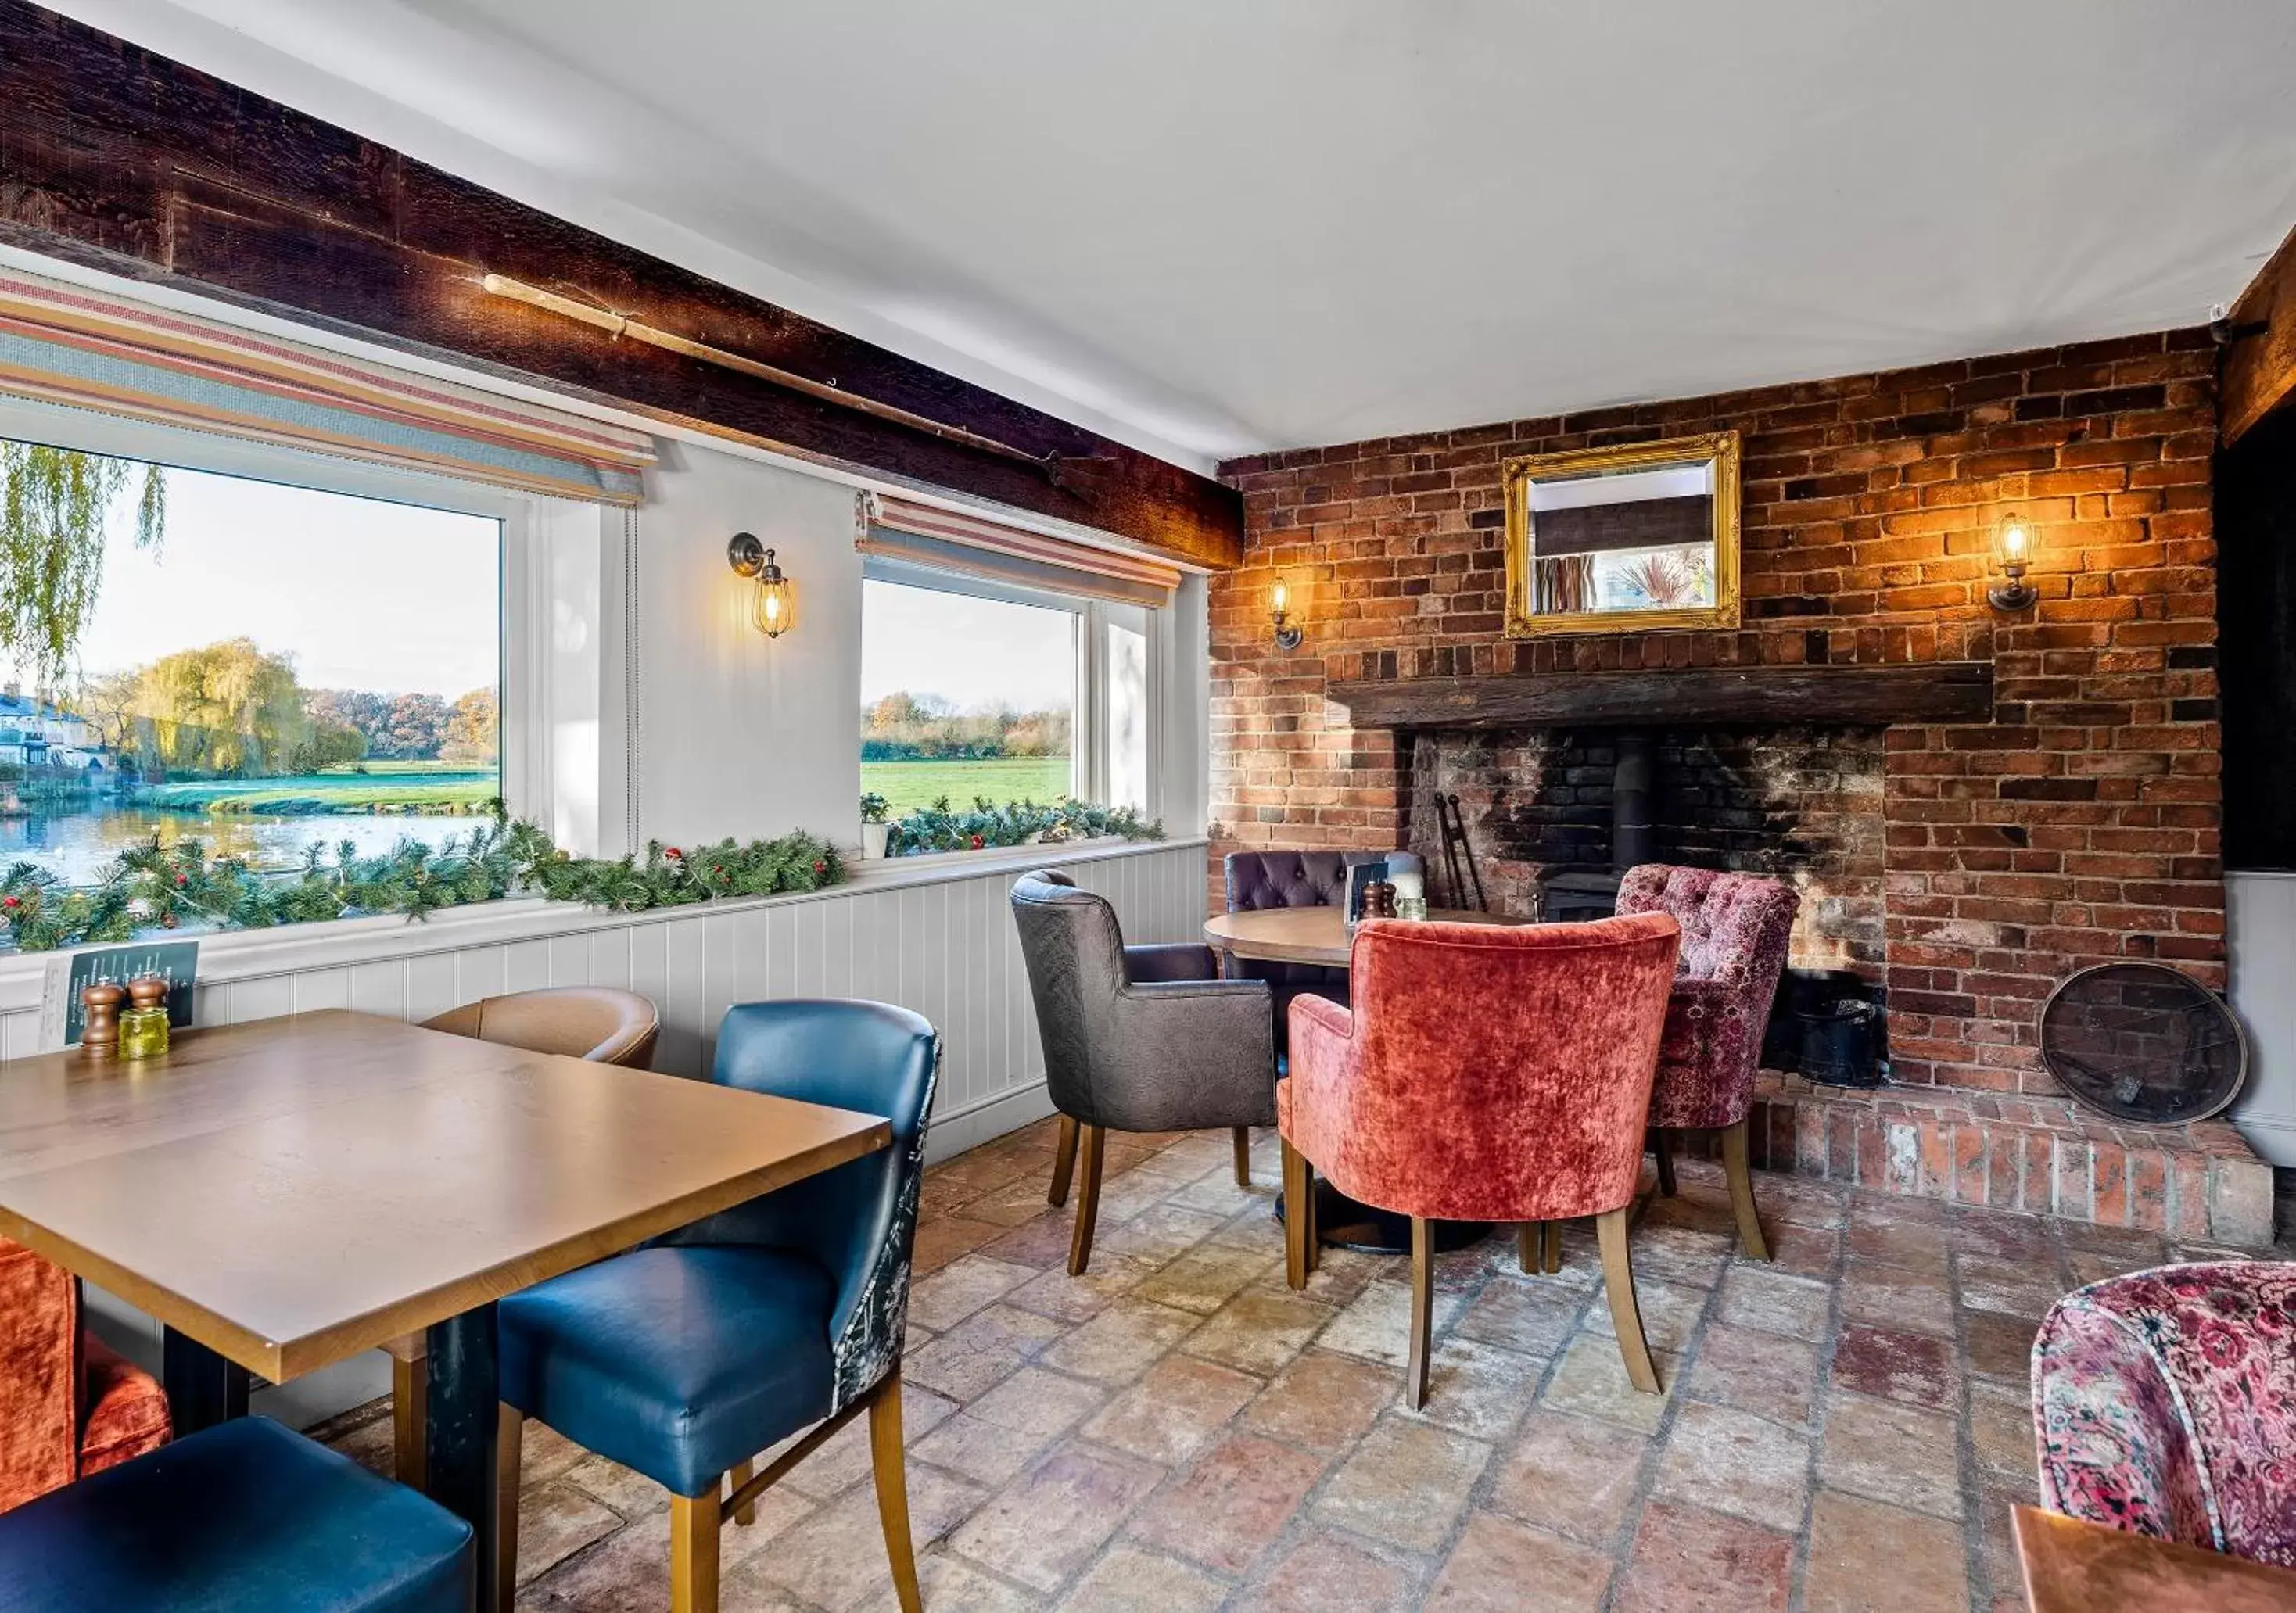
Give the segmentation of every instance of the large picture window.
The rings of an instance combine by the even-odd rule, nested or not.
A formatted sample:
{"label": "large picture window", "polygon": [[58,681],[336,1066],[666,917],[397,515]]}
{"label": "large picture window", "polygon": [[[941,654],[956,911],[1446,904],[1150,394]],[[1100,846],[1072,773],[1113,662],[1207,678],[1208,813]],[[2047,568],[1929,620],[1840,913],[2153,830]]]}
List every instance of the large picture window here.
{"label": "large picture window", "polygon": [[436,843],[462,831],[502,793],[500,698],[503,528],[497,519],[192,470],[169,469],[7,441],[8,499],[0,543],[10,569],[0,633],[0,866],[25,860],[71,884],[86,883],[135,841],[193,839],[259,868],[292,868],[313,843],[373,855],[406,837]]}
{"label": "large picture window", "polygon": [[1145,609],[999,585],[895,562],[871,561],[863,588],[863,644],[859,737],[863,790],[882,796],[895,816],[947,799],[960,809],[980,799],[1047,803],[1068,796],[1145,811],[1150,802],[1150,612]]}

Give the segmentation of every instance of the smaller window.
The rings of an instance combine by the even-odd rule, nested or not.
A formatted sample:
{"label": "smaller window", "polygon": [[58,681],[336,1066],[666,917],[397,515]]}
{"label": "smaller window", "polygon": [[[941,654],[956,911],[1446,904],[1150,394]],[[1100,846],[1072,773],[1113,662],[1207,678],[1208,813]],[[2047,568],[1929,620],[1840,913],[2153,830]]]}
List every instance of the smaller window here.
{"label": "smaller window", "polygon": [[1022,587],[886,557],[871,557],[865,569],[860,727],[862,790],[883,796],[895,817],[946,798],[954,808],[1026,800],[1046,805],[1064,796],[1151,813],[1154,741],[1156,612],[1146,607]]}
{"label": "smaller window", "polygon": [[863,790],[883,795],[896,816],[946,798],[960,809],[980,797],[996,803],[1024,799],[1048,802],[1079,790],[1077,763],[1081,606],[1048,599],[1001,597],[871,576],[864,584],[860,741]]}

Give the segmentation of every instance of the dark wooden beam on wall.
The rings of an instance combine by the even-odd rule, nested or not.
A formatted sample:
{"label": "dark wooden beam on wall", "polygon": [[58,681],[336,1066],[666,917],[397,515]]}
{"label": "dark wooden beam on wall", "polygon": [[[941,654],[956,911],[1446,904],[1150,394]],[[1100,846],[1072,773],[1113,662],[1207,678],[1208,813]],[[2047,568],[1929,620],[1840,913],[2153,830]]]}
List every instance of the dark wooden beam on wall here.
{"label": "dark wooden beam on wall", "polygon": [[1519,728],[1578,725],[1763,725],[1805,723],[1881,726],[1906,722],[1989,721],[1993,711],[1993,667],[1985,662],[1935,662],[1888,667],[1800,666],[1648,669],[1345,683],[1331,685],[1326,698],[1348,708],[1353,726],[1379,728]]}
{"label": "dark wooden beam on wall", "polygon": [[[1192,565],[1224,569],[1241,563],[1242,516],[1237,493],[1212,480],[674,266],[20,0],[0,0],[0,241],[551,388],[919,489],[957,493],[1092,527]],[[554,291],[571,287],[627,315],[912,414],[1021,450],[1041,467],[696,359],[623,340],[561,315],[488,294],[480,282],[489,271]]]}
{"label": "dark wooden beam on wall", "polygon": [[2229,344],[2223,361],[2220,438],[2229,447],[2296,389],[2296,231],[2292,231],[2234,305],[2219,330]]}

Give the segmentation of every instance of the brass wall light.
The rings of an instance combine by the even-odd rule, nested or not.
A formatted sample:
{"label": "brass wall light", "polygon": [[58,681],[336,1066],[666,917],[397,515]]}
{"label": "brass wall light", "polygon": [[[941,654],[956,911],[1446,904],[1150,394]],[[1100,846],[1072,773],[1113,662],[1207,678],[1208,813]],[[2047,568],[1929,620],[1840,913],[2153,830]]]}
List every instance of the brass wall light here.
{"label": "brass wall light", "polygon": [[775,561],[775,550],[764,546],[755,536],[745,532],[735,535],[728,544],[728,562],[735,574],[756,580],[750,611],[753,626],[768,639],[777,638],[796,626],[797,602],[794,587]]}
{"label": "brass wall light", "polygon": [[2025,578],[2034,549],[2034,536],[2031,523],[2019,512],[2010,512],[2003,517],[1996,531],[1997,561],[2005,580],[1989,587],[1988,596],[1992,606],[2002,611],[2019,611],[2029,610],[2038,602],[2038,591]]}
{"label": "brass wall light", "polygon": [[1296,650],[1303,640],[1303,629],[1289,617],[1288,585],[1280,576],[1274,584],[1271,615],[1274,643],[1279,650],[1286,651]]}

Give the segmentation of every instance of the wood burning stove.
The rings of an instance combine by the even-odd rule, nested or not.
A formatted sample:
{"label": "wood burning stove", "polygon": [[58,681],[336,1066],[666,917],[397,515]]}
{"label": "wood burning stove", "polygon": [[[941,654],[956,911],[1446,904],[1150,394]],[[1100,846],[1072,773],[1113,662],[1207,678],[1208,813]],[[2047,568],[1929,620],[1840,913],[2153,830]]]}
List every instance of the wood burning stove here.
{"label": "wood burning stove", "polygon": [[1614,761],[1611,796],[1611,869],[1606,872],[1564,870],[1547,874],[1541,880],[1541,919],[1553,922],[1584,921],[1612,915],[1622,873],[1638,864],[1656,859],[1652,809],[1655,766],[1652,737],[1642,730],[1624,729],[1614,735]]}

